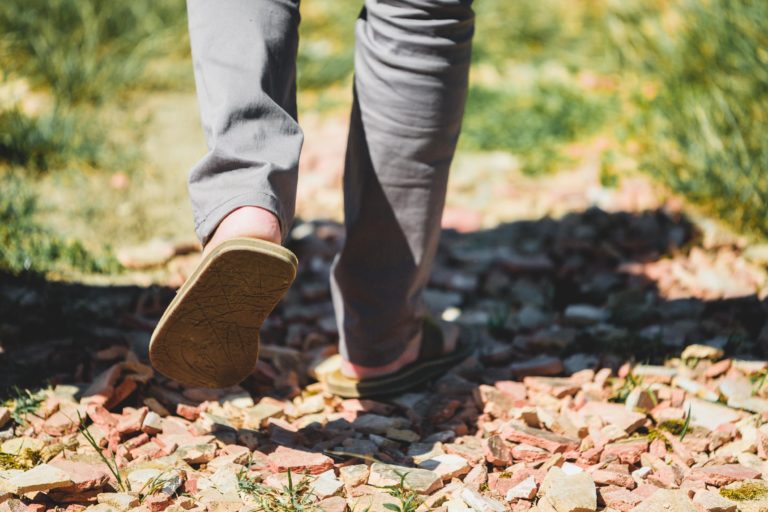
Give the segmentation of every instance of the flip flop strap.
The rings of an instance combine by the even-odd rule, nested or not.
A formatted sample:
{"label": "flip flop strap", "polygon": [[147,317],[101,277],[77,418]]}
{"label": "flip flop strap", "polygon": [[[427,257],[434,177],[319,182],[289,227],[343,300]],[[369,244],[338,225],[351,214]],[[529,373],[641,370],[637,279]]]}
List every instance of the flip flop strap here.
{"label": "flip flop strap", "polygon": [[424,318],[422,337],[418,359],[422,361],[440,357],[444,355],[444,343],[442,331],[439,325],[432,318]]}

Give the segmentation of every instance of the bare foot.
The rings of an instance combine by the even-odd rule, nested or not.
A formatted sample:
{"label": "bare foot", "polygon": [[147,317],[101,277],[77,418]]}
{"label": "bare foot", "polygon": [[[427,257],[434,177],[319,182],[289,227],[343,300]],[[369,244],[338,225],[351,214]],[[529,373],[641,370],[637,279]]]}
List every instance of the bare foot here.
{"label": "bare foot", "polygon": [[273,213],[260,207],[246,206],[232,211],[222,220],[211,238],[203,249],[203,257],[210,253],[215,247],[227,240],[238,237],[254,238],[280,244],[282,239],[279,221]]}
{"label": "bare foot", "polygon": [[[393,373],[414,362],[418,357],[421,339],[416,342],[411,344],[399,358],[392,362],[386,365],[377,367],[370,367],[357,365],[342,359],[340,372],[347,377],[359,379],[376,377]],[[443,353],[447,354],[455,350],[458,339],[459,328],[455,325],[439,322],[441,328],[443,332]]]}

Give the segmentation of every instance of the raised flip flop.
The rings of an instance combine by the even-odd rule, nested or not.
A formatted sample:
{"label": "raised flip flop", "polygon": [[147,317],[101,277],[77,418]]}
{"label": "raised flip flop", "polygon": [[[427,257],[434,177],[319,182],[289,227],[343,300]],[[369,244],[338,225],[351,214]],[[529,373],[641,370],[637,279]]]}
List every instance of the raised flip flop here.
{"label": "raised flip flop", "polygon": [[418,357],[416,361],[390,374],[372,378],[358,379],[345,376],[338,367],[318,377],[328,392],[344,398],[365,398],[392,395],[404,392],[433,379],[460,362],[473,352],[474,346],[458,337],[455,349],[448,353],[444,353],[444,340],[442,328],[430,319],[424,321],[424,329]]}
{"label": "raised flip flop", "polygon": [[270,242],[247,238],[236,238],[224,242],[211,251],[180,289],[160,320],[151,339],[149,353],[152,365],[161,373],[188,386],[220,388],[237,384],[253,372],[259,351],[259,330],[263,322],[289,288],[297,272],[297,258],[290,250]]}

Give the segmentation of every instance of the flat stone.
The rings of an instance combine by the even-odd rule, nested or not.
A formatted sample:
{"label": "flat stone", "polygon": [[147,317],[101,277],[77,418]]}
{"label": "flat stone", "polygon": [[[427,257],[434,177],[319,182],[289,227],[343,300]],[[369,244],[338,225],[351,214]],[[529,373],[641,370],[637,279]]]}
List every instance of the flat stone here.
{"label": "flat stone", "polygon": [[507,491],[505,498],[507,501],[511,501],[515,499],[522,499],[531,500],[536,496],[538,487],[533,476],[530,476]]}
{"label": "flat stone", "polygon": [[140,501],[138,495],[131,493],[102,493],[97,496],[98,504],[111,506],[121,511],[130,509],[139,505]]}
{"label": "flat stone", "polygon": [[620,428],[630,434],[645,423],[646,415],[628,410],[624,405],[605,402],[596,402],[592,401],[586,403],[577,413],[586,420],[591,417],[599,418],[605,424],[611,424]]}
{"label": "flat stone", "polygon": [[145,489],[145,488],[149,482],[159,477],[164,473],[160,469],[152,468],[144,468],[140,469],[136,469],[128,473],[127,478],[131,489],[135,491],[140,492]]}
{"label": "flat stone", "polygon": [[401,480],[401,475],[405,474],[404,486],[420,494],[429,494],[442,487],[442,478],[436,473],[432,471],[424,469],[403,467],[376,462],[370,466],[370,474],[368,480],[368,484],[373,486],[382,487],[399,484]]}
{"label": "flat stone", "polygon": [[417,465],[421,468],[433,471],[441,477],[443,481],[450,481],[451,479],[460,477],[466,474],[470,471],[471,467],[467,460],[457,455],[445,454],[428,459]]}
{"label": "flat stone", "polygon": [[549,432],[544,430],[514,424],[510,424],[504,428],[500,434],[503,439],[514,442],[527,444],[544,449],[553,453],[560,453],[577,449],[579,445],[579,441],[574,439]]}
{"label": "flat stone", "polygon": [[11,414],[10,410],[6,407],[0,407],[0,428],[3,428],[9,422],[11,418]]}
{"label": "flat stone", "polygon": [[702,480],[709,485],[720,487],[724,486],[733,482],[746,480],[760,478],[762,472],[737,464],[726,464],[724,465],[718,465],[693,468],[690,472],[688,478],[692,480]]}
{"label": "flat stone", "polygon": [[484,496],[478,492],[468,488],[464,488],[461,492],[461,499],[473,510],[477,512],[504,512],[505,508],[504,504],[492,498]]}
{"label": "flat stone", "polygon": [[309,484],[313,492],[317,497],[321,499],[336,495],[344,486],[344,482],[338,479],[332,469],[330,469],[324,473],[322,473]]}
{"label": "flat stone", "polygon": [[73,485],[73,481],[68,473],[54,466],[47,464],[42,464],[13,477],[6,482],[15,494],[24,494],[29,492],[44,491]]}
{"label": "flat stone", "polygon": [[333,496],[328,498],[322,499],[319,503],[318,501],[317,507],[323,512],[346,512],[347,508],[347,501],[345,498],[338,496]]}
{"label": "flat stone", "polygon": [[243,428],[258,430],[265,426],[265,423],[268,418],[278,416],[283,410],[285,405],[266,400],[262,400],[254,406],[246,410],[244,416]]}
{"label": "flat stone", "polygon": [[177,451],[176,454],[185,462],[189,464],[200,464],[207,463],[214,459],[216,451],[216,445],[212,443],[200,443],[202,444],[189,445],[180,447]]}
{"label": "flat stone", "polygon": [[737,512],[737,504],[725,498],[716,492],[705,490],[698,490],[693,499],[693,503],[707,512]]}
{"label": "flat stone", "polygon": [[716,430],[721,425],[737,421],[741,417],[739,413],[732,408],[695,398],[691,398],[685,402],[683,406],[684,410],[690,409],[690,415],[691,417],[690,424],[694,426],[700,426],[712,431]]}
{"label": "flat stone", "polygon": [[319,474],[333,467],[333,460],[324,454],[299,450],[282,446],[279,446],[275,451],[268,455],[267,462],[270,469],[275,472],[281,473],[290,470],[296,473],[302,473],[307,472],[311,474]]}
{"label": "flat stone", "polygon": [[548,472],[542,483],[539,493],[541,499],[546,501],[556,512],[574,512],[595,511],[597,506],[597,499],[595,483],[590,475],[584,472],[568,475],[560,467],[552,467]]}
{"label": "flat stone", "polygon": [[369,467],[364,464],[356,464],[358,465],[342,466],[339,470],[339,477],[347,487],[352,488],[366,483],[369,475]]}
{"label": "flat stone", "polygon": [[691,344],[686,347],[681,354],[681,358],[685,360],[688,359],[703,359],[718,360],[722,358],[724,354],[723,350],[721,348],[702,344]]}
{"label": "flat stone", "polygon": [[607,320],[609,316],[609,312],[605,309],[587,304],[572,304],[567,306],[564,312],[564,320],[568,323],[579,325],[592,325]]}
{"label": "flat stone", "polygon": [[682,490],[659,489],[637,506],[630,510],[633,512],[697,512],[696,508],[688,497],[687,493]]}
{"label": "flat stone", "polygon": [[613,485],[630,489],[632,489],[637,485],[630,474],[626,473],[622,473],[605,469],[600,469],[592,472],[591,475],[596,484],[607,485]]}
{"label": "flat stone", "polygon": [[143,421],[141,428],[142,431],[149,434],[156,434],[163,431],[163,425],[161,416],[155,412],[149,411],[146,415]]}
{"label": "flat stone", "polygon": [[100,488],[109,481],[110,475],[103,467],[83,462],[60,459],[54,459],[47,464],[59,469],[67,474],[72,482],[71,486],[66,488],[66,490],[73,493],[86,491]]}
{"label": "flat stone", "polygon": [[627,512],[641,502],[641,498],[625,488],[609,487],[602,487],[597,489],[599,494],[606,506],[621,512]]}
{"label": "flat stone", "polygon": [[399,506],[399,502],[395,497],[391,496],[385,492],[380,492],[378,493],[361,495],[352,497],[347,500],[349,506],[349,510],[356,511],[381,512],[392,512],[385,505],[390,504],[393,506]]}
{"label": "flat stone", "polygon": [[647,451],[649,444],[646,439],[637,439],[639,440],[624,441],[606,445],[601,456],[603,460],[609,459],[614,457],[624,464],[635,464],[640,461],[641,455]]}
{"label": "flat stone", "polygon": [[365,433],[372,433],[382,435],[386,435],[387,431],[391,429],[400,429],[409,426],[409,422],[405,418],[383,416],[375,414],[365,414],[357,417],[353,422],[352,425],[355,430]]}

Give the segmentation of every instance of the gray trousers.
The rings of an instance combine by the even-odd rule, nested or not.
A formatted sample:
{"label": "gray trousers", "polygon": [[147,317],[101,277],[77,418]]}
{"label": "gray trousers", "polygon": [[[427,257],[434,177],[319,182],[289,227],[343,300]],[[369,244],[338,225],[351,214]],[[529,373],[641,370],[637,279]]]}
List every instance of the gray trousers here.
{"label": "gray trousers", "polygon": [[[460,130],[466,96],[474,21],[470,0],[367,0],[356,25],[354,96],[344,174],[346,242],[332,267],[332,292],[339,328],[341,354],[351,362],[366,366],[380,366],[396,360],[410,344],[419,342],[425,309],[422,298],[437,247],[449,169]],[[299,18],[298,0],[188,0],[189,28],[201,116],[209,151],[190,173],[189,187],[198,235],[204,243],[227,213],[244,206],[259,206],[277,215],[285,237],[293,221],[298,163],[303,137],[297,121],[295,73]]]}

